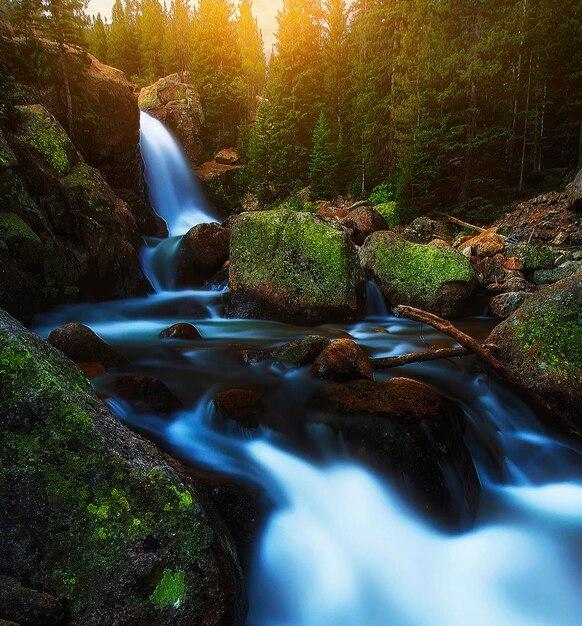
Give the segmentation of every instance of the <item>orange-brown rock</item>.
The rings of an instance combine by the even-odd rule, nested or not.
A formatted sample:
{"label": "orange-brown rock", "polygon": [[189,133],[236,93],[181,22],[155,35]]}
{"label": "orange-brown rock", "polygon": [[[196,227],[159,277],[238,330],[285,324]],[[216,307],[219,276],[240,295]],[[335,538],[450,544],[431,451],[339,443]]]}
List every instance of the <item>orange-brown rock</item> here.
{"label": "orange-brown rock", "polygon": [[146,376],[123,375],[116,378],[108,384],[108,388],[114,395],[127,401],[137,413],[149,413],[157,415],[166,415],[180,410],[183,405],[161,380]]}
{"label": "orange-brown rock", "polygon": [[164,330],[160,333],[159,337],[163,339],[192,340],[196,340],[202,338],[199,332],[192,324],[186,323],[178,323]]}
{"label": "orange-brown rock", "polygon": [[319,217],[340,221],[349,215],[349,211],[345,208],[336,207],[328,206],[323,206],[318,209],[316,215]]}
{"label": "orange-brown rock", "polygon": [[340,382],[346,382],[356,380],[373,380],[373,369],[370,360],[362,348],[352,340],[348,339],[339,339],[334,341],[323,350],[315,362],[312,369],[313,374],[318,378]]}
{"label": "orange-brown rock", "polygon": [[341,220],[341,224],[352,231],[352,239],[356,245],[361,246],[370,235],[376,232],[381,231],[388,230],[388,225],[385,218],[379,212],[368,206],[363,206],[350,211],[346,217]]}
{"label": "orange-brown rock", "polygon": [[238,152],[233,148],[224,148],[219,151],[215,157],[216,163],[223,165],[238,165],[240,160]]}
{"label": "orange-brown rock", "polygon": [[505,246],[505,239],[496,232],[498,231],[494,228],[486,231],[474,237],[463,243],[460,247],[464,250],[470,248],[472,254],[480,258],[491,257],[504,252]]}
{"label": "orange-brown rock", "polygon": [[522,271],[524,268],[524,263],[514,256],[504,261],[503,266],[506,270],[513,271]]}

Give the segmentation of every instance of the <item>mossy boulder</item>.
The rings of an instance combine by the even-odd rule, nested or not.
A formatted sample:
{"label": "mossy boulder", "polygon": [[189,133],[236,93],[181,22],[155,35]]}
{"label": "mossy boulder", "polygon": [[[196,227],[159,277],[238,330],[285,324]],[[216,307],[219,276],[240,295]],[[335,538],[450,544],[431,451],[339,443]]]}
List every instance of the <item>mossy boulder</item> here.
{"label": "mossy boulder", "polygon": [[582,276],[574,276],[542,289],[536,294],[530,296],[518,310],[494,330],[486,342],[499,346],[499,358],[525,386],[556,406],[566,419],[570,421],[578,432],[582,434],[582,388],[580,384],[582,380]]}
{"label": "mossy boulder", "polygon": [[379,285],[386,300],[393,306],[402,304],[417,307],[441,315],[451,315],[457,312],[460,306],[472,293],[476,284],[475,272],[469,260],[454,249],[411,243],[389,232],[378,232],[369,237],[360,251],[360,259],[368,277]]}
{"label": "mossy boulder", "polygon": [[71,623],[82,625],[136,624],[183,625],[242,623],[242,578],[233,543],[220,518],[194,482],[176,464],[150,444],[124,427],[95,396],[87,380],[67,358],[0,310],[0,523],[3,547],[0,556],[0,571],[35,589],[67,600]]}
{"label": "mossy boulder", "polygon": [[13,213],[5,213],[0,211],[0,241],[4,243],[12,258],[22,262],[25,266],[35,266],[41,264],[44,254],[44,250],[42,242],[33,230],[19,217]]}
{"label": "mossy boulder", "polygon": [[331,340],[324,336],[318,335],[309,335],[277,347],[266,350],[258,351],[247,351],[243,352],[243,361],[248,364],[255,364],[263,361],[270,360],[286,363],[299,367],[313,364],[317,358],[330,344]]}
{"label": "mossy boulder", "polygon": [[52,114],[42,106],[36,104],[32,105],[18,106],[19,120],[18,127],[15,137],[20,150],[27,152],[31,159],[35,161],[40,168],[49,172],[60,178],[68,174],[73,166],[79,161],[78,153],[65,131]]}
{"label": "mossy boulder", "polygon": [[232,231],[230,280],[231,300],[229,311],[230,316],[272,319],[299,324],[311,324],[326,321],[345,321],[355,319],[362,313],[363,299],[363,277],[356,252],[347,229],[307,213],[278,210],[243,214],[235,223]]}

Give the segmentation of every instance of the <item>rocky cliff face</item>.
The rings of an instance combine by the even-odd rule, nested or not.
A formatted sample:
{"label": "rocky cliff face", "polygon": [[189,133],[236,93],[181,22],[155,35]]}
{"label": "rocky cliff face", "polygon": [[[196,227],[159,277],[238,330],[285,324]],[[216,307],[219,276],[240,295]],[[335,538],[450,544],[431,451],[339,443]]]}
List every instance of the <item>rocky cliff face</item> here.
{"label": "rocky cliff face", "polygon": [[139,149],[139,109],[132,85],[120,71],[104,65],[90,55],[69,50],[70,79],[73,102],[73,125],[68,129],[65,101],[54,45],[40,40],[39,45],[50,76],[35,75],[26,69],[27,48],[5,28],[0,36],[0,52],[8,73],[13,75],[14,109],[0,121],[0,306],[25,321],[37,310],[52,303],[80,299],[109,299],[142,293],[150,287],[141,271],[138,252],[144,235],[162,235],[163,231],[146,198],[143,179],[143,166]]}

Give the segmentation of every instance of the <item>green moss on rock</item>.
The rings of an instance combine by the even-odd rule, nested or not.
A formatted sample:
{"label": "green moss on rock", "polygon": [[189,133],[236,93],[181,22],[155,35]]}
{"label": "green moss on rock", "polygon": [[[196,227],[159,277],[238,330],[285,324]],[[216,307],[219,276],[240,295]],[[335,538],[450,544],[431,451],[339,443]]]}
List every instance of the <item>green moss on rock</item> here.
{"label": "green moss on rock", "polygon": [[33,266],[41,263],[44,255],[43,243],[33,230],[19,217],[13,213],[6,213],[0,212],[0,239],[6,246],[13,258],[18,260],[29,266]]}
{"label": "green moss on rock", "polygon": [[389,227],[392,228],[399,226],[400,222],[397,206],[396,202],[387,202],[374,206],[374,209],[384,217]]}
{"label": "green moss on rock", "polygon": [[[240,619],[241,576],[232,542],[223,525],[192,483],[150,445],[123,427],[97,399],[84,375],[63,356],[0,310],[0,523],[6,540],[0,557],[0,571],[11,571],[14,576],[69,601],[74,624],[137,623],[175,624],[238,623]],[[165,571],[172,572],[172,577],[158,590]]]}
{"label": "green moss on rock", "polygon": [[50,167],[57,177],[66,176],[78,159],[77,152],[66,133],[55,118],[41,105],[18,106],[19,116],[19,123],[16,138],[20,146],[35,153],[41,165]]}
{"label": "green moss on rock", "polygon": [[17,165],[17,161],[16,157],[14,153],[8,144],[4,135],[0,129],[0,169],[9,169],[13,168]]}
{"label": "green moss on rock", "polygon": [[509,318],[495,329],[487,341],[500,347],[499,357],[519,379],[530,389],[556,405],[582,428],[580,409],[582,405],[582,391],[580,385],[582,378],[582,276],[573,276],[546,288],[531,297]]}
{"label": "green moss on rock", "polygon": [[347,319],[356,317],[361,311],[363,278],[356,253],[347,231],[339,226],[306,213],[286,211],[266,211],[243,214],[236,222],[232,233],[230,282],[232,299],[231,314],[254,317],[258,316],[300,323],[306,323],[334,319]]}
{"label": "green moss on rock", "polygon": [[403,304],[417,307],[443,315],[449,315],[455,313],[462,302],[472,293],[476,281],[474,269],[468,259],[452,248],[438,247],[411,243],[387,232],[378,232],[369,237],[360,251],[360,258],[369,278],[378,283],[386,299],[393,305]]}

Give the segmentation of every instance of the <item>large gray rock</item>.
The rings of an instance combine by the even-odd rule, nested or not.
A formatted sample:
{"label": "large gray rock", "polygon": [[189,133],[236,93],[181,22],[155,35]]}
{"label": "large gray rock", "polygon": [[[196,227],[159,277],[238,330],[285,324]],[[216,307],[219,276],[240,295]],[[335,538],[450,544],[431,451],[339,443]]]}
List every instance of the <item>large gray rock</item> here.
{"label": "large gray rock", "polygon": [[499,347],[499,358],[521,382],[524,386],[554,405],[578,430],[582,433],[582,414],[580,410],[582,403],[582,332],[581,316],[582,306],[582,276],[573,276],[541,290],[536,295],[531,295],[515,313],[493,331],[487,341]]}
{"label": "large gray rock", "polygon": [[417,307],[441,315],[451,315],[457,312],[462,303],[471,295],[477,283],[475,271],[469,260],[452,248],[432,246],[411,243],[389,232],[376,232],[368,238],[359,253],[362,265],[368,277],[379,285],[386,300],[393,306],[402,304]]}
{"label": "large gray rock", "polygon": [[85,377],[67,358],[0,310],[0,527],[2,531],[0,569],[31,588],[66,600],[71,623],[86,626],[157,624],[162,625],[243,624],[243,581],[233,543],[223,523],[191,477],[150,443],[125,428],[95,395]]}
{"label": "large gray rock", "polygon": [[364,288],[363,276],[349,231],[336,224],[321,219],[310,214],[279,210],[244,214],[235,224],[232,233],[230,278],[231,300],[229,311],[230,316],[264,318],[302,324],[320,323],[324,321],[345,321],[355,319],[362,313]]}

